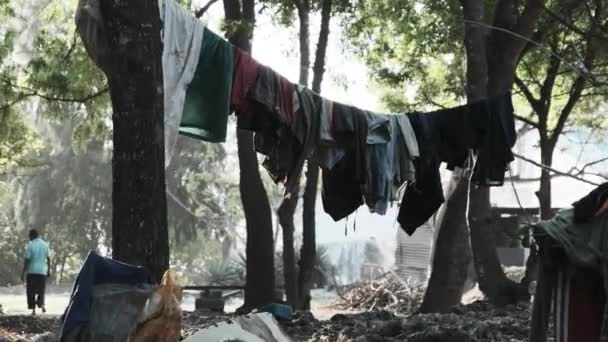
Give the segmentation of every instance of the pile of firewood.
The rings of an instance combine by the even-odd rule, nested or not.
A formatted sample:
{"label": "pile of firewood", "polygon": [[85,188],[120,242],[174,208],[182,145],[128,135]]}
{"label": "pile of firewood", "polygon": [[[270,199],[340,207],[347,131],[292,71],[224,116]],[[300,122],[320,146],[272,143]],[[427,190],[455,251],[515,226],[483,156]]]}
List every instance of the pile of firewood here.
{"label": "pile of firewood", "polygon": [[424,289],[420,285],[402,279],[391,271],[371,281],[367,281],[349,289],[343,290],[337,290],[340,300],[336,303],[336,307],[343,310],[365,311],[384,310],[399,314],[407,315],[413,313],[418,307],[424,294]]}

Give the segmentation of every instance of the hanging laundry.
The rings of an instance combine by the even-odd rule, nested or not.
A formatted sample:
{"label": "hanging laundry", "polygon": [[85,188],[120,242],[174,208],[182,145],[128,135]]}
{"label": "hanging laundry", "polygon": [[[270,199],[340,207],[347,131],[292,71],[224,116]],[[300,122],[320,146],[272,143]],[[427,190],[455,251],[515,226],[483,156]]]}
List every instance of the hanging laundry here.
{"label": "hanging laundry", "polygon": [[394,149],[395,157],[394,155],[395,161],[399,161],[399,167],[397,176],[395,178],[396,183],[395,184],[398,188],[407,181],[411,181],[415,180],[415,171],[414,160],[420,157],[420,151],[414,130],[413,129],[410,119],[407,115],[401,114],[395,117],[399,131],[401,136],[398,141],[394,141],[396,145]]}
{"label": "hanging laundry", "polygon": [[314,154],[314,158],[319,164],[322,169],[331,169],[344,157],[345,153],[344,147],[338,144],[332,133],[333,125],[333,102],[324,98],[323,99],[323,109],[321,113],[320,124],[319,141]]}
{"label": "hanging laundry", "polygon": [[606,294],[603,285],[603,281],[600,275],[591,271],[573,267],[569,265],[563,265],[558,268],[557,280],[555,288],[555,295],[552,302],[556,313],[555,318],[555,342],[593,342],[606,340],[600,338],[603,322],[603,316],[605,308]]}
{"label": "hanging laundry", "polygon": [[267,156],[261,164],[268,172],[275,183],[287,183],[289,179],[294,179],[298,177],[300,171],[296,166],[303,151],[303,147],[293,135],[290,129],[286,126],[281,124],[277,121],[273,128],[256,133],[254,137],[254,145],[256,152]]}
{"label": "hanging laundry", "polygon": [[404,115],[386,115],[369,113],[369,118],[379,123],[378,118],[387,120],[386,122],[382,121],[379,126],[368,134],[368,155],[370,163],[367,174],[365,197],[366,202],[372,212],[384,215],[390,202],[397,200],[397,191],[405,181],[413,181],[415,177],[415,171],[413,165],[413,159],[419,157],[418,145],[408,117]]}
{"label": "hanging laundry", "polygon": [[301,153],[302,147],[293,134],[292,129],[280,121],[277,114],[270,111],[269,107],[256,101],[252,92],[248,97],[241,102],[241,108],[236,107],[235,111],[237,118],[237,128],[254,132],[254,147],[256,152],[266,156],[262,164],[269,174],[275,183],[285,182],[295,165],[297,158]]}
{"label": "hanging laundry", "polygon": [[415,170],[415,181],[408,183],[399,210],[397,220],[406,233],[410,235],[414,233],[416,229],[425,223],[437,212],[444,200],[444,196],[439,169],[440,165],[438,150],[438,141],[435,120],[435,116],[421,113],[411,113],[408,116],[416,136],[419,148],[420,157],[414,160]]}
{"label": "hanging laundry", "polygon": [[389,164],[390,159],[388,151],[391,139],[392,131],[391,122],[387,116],[365,111],[364,113],[368,124],[367,147],[366,152],[369,163],[366,172],[366,179],[364,185],[364,199],[371,212],[375,212],[381,214],[385,214],[388,204],[386,197],[387,193],[386,189],[388,181],[389,175],[393,170]]}
{"label": "hanging laundry", "polygon": [[[512,98],[510,92],[503,95],[490,98],[483,102],[485,107],[483,110],[477,107],[477,112],[474,116],[480,120],[479,122],[487,122],[487,126],[481,129],[486,131],[482,136],[476,148],[478,156],[476,166],[471,181],[478,186],[502,186],[504,182],[505,172],[510,162],[514,160],[512,149],[516,141],[515,121],[514,108],[512,102]],[[482,117],[484,111],[488,113],[487,120],[483,121]]]}
{"label": "hanging laundry", "polygon": [[[315,148],[315,143],[318,139],[319,126],[318,121],[322,107],[320,97],[304,88],[297,88],[296,95],[292,98],[293,113],[289,115],[290,122],[277,122],[276,128],[278,145],[266,151],[258,151],[268,156],[262,164],[270,173],[276,174],[273,179],[285,182],[285,196],[297,196],[298,183],[304,164]],[[256,141],[268,141],[269,135],[261,132],[256,134]],[[277,112],[281,111],[280,106],[274,106],[274,113],[284,120],[288,117]],[[281,150],[281,144],[289,148]]]}
{"label": "hanging laundry", "polygon": [[[224,142],[226,137],[228,115],[233,110],[237,116],[237,128],[254,131],[254,148],[266,157],[262,164],[275,182],[285,183],[285,195],[294,195],[305,161],[312,157],[322,168],[322,199],[325,211],[336,221],[351,214],[365,202],[372,212],[384,214],[390,202],[397,199],[397,190],[407,181],[407,185],[399,210],[398,220],[404,230],[411,234],[434,214],[444,201],[439,170],[442,161],[451,170],[465,167],[472,149],[478,156],[471,182],[479,186],[498,186],[503,184],[505,170],[514,157],[511,151],[515,138],[513,107],[510,93],[471,104],[424,114],[388,115],[373,113],[327,100],[304,87],[296,85],[221,38],[184,10],[173,0],[158,0],[160,18],[162,22],[165,143],[166,164],[170,160],[177,133],[209,142]],[[107,51],[102,51],[106,45],[98,0],[80,0],[76,17],[77,26],[87,51],[98,65],[105,70],[111,67]]]}
{"label": "hanging laundry", "polygon": [[249,96],[254,86],[258,76],[261,65],[246,52],[237,48],[234,52],[234,71],[231,95],[231,108],[236,114],[241,126],[252,126],[253,114],[254,113]]}
{"label": "hanging laundry", "polygon": [[606,198],[603,203],[595,213],[594,215],[594,219],[596,219],[602,216],[607,213],[608,213],[608,201]]}
{"label": "hanging laundry", "polygon": [[[297,142],[290,129],[279,120],[279,116],[274,110],[279,107],[272,101],[280,101],[280,94],[275,93],[279,87],[279,76],[271,69],[261,65],[247,53],[240,49],[235,49],[234,72],[231,99],[231,107],[237,116],[237,128],[255,132],[254,145],[255,151],[268,157],[262,163],[275,183],[284,182],[287,176],[295,162],[295,156],[301,152],[301,145]],[[282,82],[284,88],[289,88],[288,84]],[[283,112],[289,111],[283,105]],[[296,111],[293,107],[291,111]]]}
{"label": "hanging laundry", "polygon": [[363,195],[362,188],[366,180],[368,165],[367,143],[368,127],[368,121],[363,111],[354,107],[338,103],[334,103],[333,107],[331,132],[336,143],[344,152],[344,157],[330,169],[322,169],[322,199],[324,210],[336,221],[343,219],[352,213],[363,204]]}
{"label": "hanging laundry", "polygon": [[281,122],[289,126],[293,125],[295,109],[294,104],[295,90],[295,86],[285,78],[266,66],[261,66],[258,75],[253,91],[252,98],[259,103],[265,106],[268,112],[276,115]]}
{"label": "hanging laundry", "polygon": [[596,214],[602,207],[608,199],[608,183],[605,183],[597,187],[584,197],[573,203],[574,211],[574,223],[583,223],[592,221],[596,215]]}
{"label": "hanging laundry", "polygon": [[541,268],[535,298],[535,302],[531,325],[531,342],[545,342],[550,303],[553,302],[556,333],[556,341],[568,342],[603,341],[608,337],[608,312],[605,304],[606,288],[603,284],[608,278],[605,256],[608,251],[608,241],[605,232],[608,227],[608,214],[590,222],[582,223],[575,223],[575,208],[568,208],[559,211],[551,220],[542,221],[531,226],[536,240],[540,243]]}
{"label": "hanging laundry", "polygon": [[[297,101],[294,101],[295,86],[271,69],[260,65],[258,69],[257,76],[254,85],[237,96],[241,99],[232,101],[236,104],[240,103],[240,108],[235,107],[237,116],[237,126],[241,129],[245,129],[255,132],[254,144],[256,152],[260,153],[266,156],[262,164],[276,183],[283,182],[290,184],[288,191],[292,191],[295,181],[299,176],[300,171],[297,167],[302,155],[304,147],[294,134],[295,116]],[[249,71],[241,69],[251,68],[252,63],[239,63],[236,72],[244,74]]]}
{"label": "hanging laundry", "polygon": [[305,87],[298,85],[296,89],[297,99],[296,103],[297,109],[292,124],[292,128],[297,141],[302,144],[302,149],[292,170],[285,184],[285,194],[297,195],[296,191],[298,187],[299,176],[305,163],[313,154],[319,143],[320,131],[320,118],[324,116],[323,112],[324,108],[323,103],[323,99],[317,94]]}
{"label": "hanging laundry", "polygon": [[356,167],[356,154],[352,148],[346,152],[344,157],[330,170],[326,169],[322,169],[322,189],[321,196],[324,210],[334,221],[338,221],[349,216],[357,210],[360,206],[364,204],[361,180],[357,178],[353,171]]}
{"label": "hanging laundry", "polygon": [[163,44],[162,60],[163,74],[165,154],[165,167],[169,165],[178,135],[178,130],[182,116],[186,94],[186,89],[192,81],[196,71],[204,35],[204,25],[173,0],[158,0],[160,15],[163,26],[161,37]]}
{"label": "hanging laundry", "polygon": [[[160,34],[163,45],[162,57],[164,98],[164,128],[165,168],[169,165],[177,137],[179,124],[181,119],[184,104],[186,87],[192,81],[200,53],[204,32],[204,24],[189,13],[173,0],[158,0],[159,15],[163,28]],[[86,51],[95,64],[107,74],[112,74],[113,62],[112,52],[108,42],[99,0],[80,0],[78,4],[75,19],[77,29]]]}
{"label": "hanging laundry", "polygon": [[444,197],[439,170],[440,162],[446,162],[448,170],[453,170],[457,167],[465,168],[471,150],[477,152],[478,158],[470,181],[477,186],[501,186],[504,181],[504,175],[508,165],[514,159],[511,149],[515,142],[514,117],[510,92],[506,94],[470,104],[423,114],[416,113],[410,116],[420,147],[424,139],[427,147],[426,153],[422,153],[421,162],[417,164],[416,181],[408,185],[398,215],[398,221],[406,232],[411,235],[435,213],[444,201]]}
{"label": "hanging laundry", "polygon": [[234,61],[232,45],[205,27],[204,37],[198,62],[194,76],[187,89],[182,118],[180,124],[179,133],[183,135],[209,142],[224,142],[226,138],[228,116],[230,112],[230,101]]}
{"label": "hanging laundry", "polygon": [[255,143],[256,151],[267,156],[262,164],[268,171],[275,182],[285,182],[285,195],[295,195],[303,166],[308,158],[312,156],[320,145],[322,120],[328,116],[325,111],[332,108],[330,101],[324,99],[317,94],[302,86],[297,87],[268,67],[261,66],[255,83],[248,97],[251,113],[241,113],[237,112],[239,128],[255,131]]}
{"label": "hanging laundry", "polygon": [[434,125],[433,130],[437,133],[433,136],[437,139],[436,143],[438,156],[441,161],[446,163],[446,169],[453,171],[456,167],[463,168],[469,156],[470,150],[478,147],[483,135],[485,135],[488,118],[488,114],[485,110],[485,103],[482,102],[444,109],[427,113],[431,118]]}

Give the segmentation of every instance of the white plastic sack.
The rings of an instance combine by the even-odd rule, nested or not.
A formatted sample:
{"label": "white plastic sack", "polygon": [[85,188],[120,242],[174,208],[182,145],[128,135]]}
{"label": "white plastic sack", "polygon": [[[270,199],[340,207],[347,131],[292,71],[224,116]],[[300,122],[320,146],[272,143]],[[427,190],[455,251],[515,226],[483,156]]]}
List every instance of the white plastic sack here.
{"label": "white plastic sack", "polygon": [[219,342],[227,340],[236,340],[246,342],[291,342],[290,338],[286,335],[272,315],[268,313],[260,313],[247,316],[241,316],[231,321],[223,322],[203,330],[185,339],[184,342]]}

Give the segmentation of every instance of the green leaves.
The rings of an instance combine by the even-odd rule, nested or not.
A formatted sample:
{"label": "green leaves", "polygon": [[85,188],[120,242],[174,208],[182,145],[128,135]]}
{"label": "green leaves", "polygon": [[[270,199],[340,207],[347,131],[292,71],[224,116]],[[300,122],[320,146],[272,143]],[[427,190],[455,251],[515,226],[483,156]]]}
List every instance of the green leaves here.
{"label": "green leaves", "polygon": [[531,109],[529,119],[539,123],[539,130],[547,139],[557,141],[557,137],[563,132],[565,125],[587,126],[595,130],[606,127],[606,121],[601,114],[608,90],[608,55],[604,52],[608,36],[603,39],[598,23],[608,18],[608,9],[589,7],[581,3],[565,12],[560,1],[556,1],[542,25],[544,31],[542,46],[530,49],[520,63],[517,73],[518,80],[517,85],[528,105]]}
{"label": "green leaves", "polygon": [[392,110],[403,110],[413,106],[445,104],[464,94],[463,74],[464,62],[464,51],[462,46],[463,32],[462,16],[459,3],[451,1],[428,0],[415,2],[399,0],[382,0],[378,1],[360,1],[355,4],[344,20],[350,42],[359,52],[371,69],[377,81],[386,86],[388,90],[384,99],[385,104]]}
{"label": "green leaves", "polygon": [[[72,1],[70,7],[63,3],[40,3],[35,5],[28,2],[5,1],[0,4],[0,32],[5,37],[0,42],[0,111],[4,117],[0,123],[0,130],[9,130],[16,133],[9,135],[0,135],[0,145],[9,145],[11,150],[18,152],[17,147],[31,150],[36,146],[25,146],[34,142],[35,131],[28,129],[23,121],[26,117],[35,116],[39,113],[45,117],[57,120],[79,116],[84,117],[83,125],[96,128],[78,134],[79,139],[92,139],[108,136],[108,128],[99,124],[101,116],[109,114],[109,99],[105,93],[90,97],[106,87],[105,77],[92,63],[78,40],[73,27],[73,18],[76,2]],[[23,164],[22,155],[18,153],[8,154],[0,152],[0,159],[12,159],[11,165]],[[16,63],[13,58],[14,53],[22,50],[27,51],[32,56],[23,64]],[[36,26],[28,26],[26,18],[22,16],[32,11],[36,14]],[[19,8],[19,16],[14,18],[15,8]]]}
{"label": "green leaves", "polygon": [[16,168],[25,167],[34,167],[40,165],[39,156],[45,146],[42,140],[38,138],[30,128],[25,125],[20,115],[15,113],[10,113],[7,108],[4,113],[0,112],[0,142],[0,174]]}

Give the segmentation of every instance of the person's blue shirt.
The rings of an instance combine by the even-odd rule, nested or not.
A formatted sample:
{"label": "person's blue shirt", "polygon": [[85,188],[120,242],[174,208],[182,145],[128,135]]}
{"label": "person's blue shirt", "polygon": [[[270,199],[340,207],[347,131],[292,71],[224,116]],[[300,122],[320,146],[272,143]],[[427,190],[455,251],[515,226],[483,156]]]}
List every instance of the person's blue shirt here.
{"label": "person's blue shirt", "polygon": [[47,242],[46,242],[40,238],[36,238],[28,243],[25,253],[25,259],[29,261],[28,267],[26,271],[27,274],[31,274],[48,275],[48,264],[47,259],[49,256],[49,248]]}

